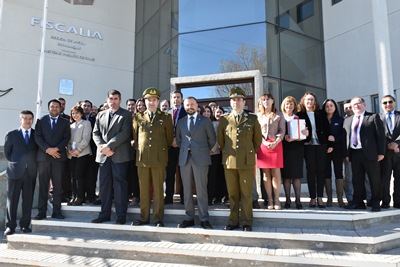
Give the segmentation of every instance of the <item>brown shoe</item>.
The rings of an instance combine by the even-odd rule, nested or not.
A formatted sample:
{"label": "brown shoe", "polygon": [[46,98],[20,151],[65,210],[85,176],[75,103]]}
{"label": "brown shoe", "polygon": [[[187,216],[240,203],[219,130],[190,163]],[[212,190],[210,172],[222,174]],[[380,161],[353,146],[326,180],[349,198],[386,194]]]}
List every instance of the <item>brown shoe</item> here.
{"label": "brown shoe", "polygon": [[73,201],[73,206],[81,206],[83,202],[83,199],[81,198],[76,198],[74,202]]}

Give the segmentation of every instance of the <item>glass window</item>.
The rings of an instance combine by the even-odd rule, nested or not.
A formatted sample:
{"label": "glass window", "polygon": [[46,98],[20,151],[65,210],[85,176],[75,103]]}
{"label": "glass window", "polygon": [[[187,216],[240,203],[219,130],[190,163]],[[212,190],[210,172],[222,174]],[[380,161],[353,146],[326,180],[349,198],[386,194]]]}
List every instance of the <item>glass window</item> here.
{"label": "glass window", "polygon": [[312,87],[285,81],[281,81],[282,89],[282,99],[283,99],[288,96],[290,96],[294,97],[297,101],[299,104],[300,99],[301,99],[305,92],[310,91],[316,94],[318,102],[321,106],[323,102],[326,98],[326,92],[327,91]]}
{"label": "glass window", "polygon": [[280,32],[281,56],[281,78],[284,79],[318,87],[325,88],[325,86],[323,56],[323,46],[322,42],[288,31]]}
{"label": "glass window", "polygon": [[182,88],[181,91],[182,92],[184,96],[193,96],[198,99],[209,99],[228,98],[230,89],[236,86],[238,86],[242,88],[246,92],[247,96],[252,96],[253,94],[253,90],[252,83],[237,83],[235,84],[226,84],[207,86],[202,86],[186,88]]}
{"label": "glass window", "polygon": [[229,28],[179,35],[179,48],[178,52],[179,58],[179,76],[188,76],[238,71],[259,69],[262,73],[266,73],[266,29],[265,23],[251,25]]}
{"label": "glass window", "polygon": [[332,5],[334,5],[342,1],[343,0],[332,0]]}
{"label": "glass window", "polygon": [[288,15],[284,17],[285,21],[282,21],[282,19],[277,19],[277,25],[279,20],[281,24],[280,26],[287,29],[304,34],[317,39],[322,39],[322,15],[321,17],[322,10],[321,5],[321,1],[307,0],[278,0],[279,6],[278,14],[282,15],[283,13]]}
{"label": "glass window", "polygon": [[275,30],[276,26],[270,25],[272,24],[267,24],[267,68],[268,76],[279,77],[280,77],[280,72],[279,45],[279,33]]}
{"label": "glass window", "polygon": [[266,18],[267,22],[274,23],[276,23],[276,21],[275,21],[278,14],[278,9],[277,0],[266,0]]}
{"label": "glass window", "polygon": [[371,95],[372,111],[374,113],[380,113],[380,106],[379,95]]}
{"label": "glass window", "polygon": [[297,22],[299,23],[313,16],[314,14],[314,2],[313,0],[309,0],[297,5]]}
{"label": "glass window", "polygon": [[265,21],[265,0],[254,0],[250,1],[236,0],[179,0],[179,32],[182,33],[217,28]]}

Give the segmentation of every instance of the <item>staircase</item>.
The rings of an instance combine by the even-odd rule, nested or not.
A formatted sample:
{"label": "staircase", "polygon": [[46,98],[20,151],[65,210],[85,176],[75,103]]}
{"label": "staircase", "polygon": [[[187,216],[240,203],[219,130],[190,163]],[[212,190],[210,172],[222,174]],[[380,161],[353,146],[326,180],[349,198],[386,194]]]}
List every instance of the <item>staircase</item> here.
{"label": "staircase", "polygon": [[7,237],[7,245],[0,249],[0,262],[1,266],[137,266],[315,266],[400,266],[400,209],[390,209],[375,213],[365,210],[350,211],[335,207],[323,209],[307,208],[300,210],[295,209],[272,211],[264,209],[254,210],[253,232],[244,232],[239,229],[234,231],[223,231],[230,209],[224,204],[210,206],[210,221],[215,229],[203,230],[197,220],[196,227],[179,229],[175,226],[184,219],[184,206],[175,201],[174,205],[165,205],[165,227],[143,226],[131,226],[130,222],[139,218],[139,207],[129,207],[127,225],[115,225],[113,221],[101,224],[91,224],[91,220],[97,217],[100,207],[96,206],[62,207],[66,220],[49,219],[32,222],[32,234],[17,234]]}

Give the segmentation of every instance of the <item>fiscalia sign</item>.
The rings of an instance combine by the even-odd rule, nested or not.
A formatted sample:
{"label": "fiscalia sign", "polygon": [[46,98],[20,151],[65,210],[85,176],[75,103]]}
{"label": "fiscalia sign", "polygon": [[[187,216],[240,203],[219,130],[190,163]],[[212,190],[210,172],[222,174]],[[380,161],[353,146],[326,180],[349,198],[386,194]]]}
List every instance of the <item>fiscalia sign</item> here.
{"label": "fiscalia sign", "polygon": [[[48,20],[47,20],[46,24],[46,28],[50,30],[55,30],[59,32],[67,33],[71,33],[79,36],[91,38],[96,39],[103,40],[101,33],[99,31],[95,31],[81,27],[77,27],[72,25],[68,25],[64,23],[60,22],[55,22]],[[31,26],[41,25],[39,26],[43,28],[43,20],[38,18],[32,17],[31,20]]]}

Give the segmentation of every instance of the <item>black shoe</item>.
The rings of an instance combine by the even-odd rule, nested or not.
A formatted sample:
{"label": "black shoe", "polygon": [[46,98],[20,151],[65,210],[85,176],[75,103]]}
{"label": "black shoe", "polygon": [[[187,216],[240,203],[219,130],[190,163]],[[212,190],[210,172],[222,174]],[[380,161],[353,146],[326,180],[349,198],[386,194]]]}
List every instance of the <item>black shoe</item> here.
{"label": "black shoe", "polygon": [[373,206],[371,209],[372,212],[380,212],[381,210],[380,206]]}
{"label": "black shoe", "polygon": [[233,230],[239,228],[239,226],[237,225],[226,225],[224,228],[224,230]]}
{"label": "black shoe", "polygon": [[395,208],[400,209],[400,203],[394,203],[393,208]]}
{"label": "black shoe", "polygon": [[115,224],[117,224],[122,225],[126,223],[126,217],[122,216],[119,216],[116,221]]}
{"label": "black shoe", "polygon": [[208,202],[208,206],[212,206],[213,204],[212,200],[209,200]]}
{"label": "black shoe", "polygon": [[132,221],[131,225],[136,226],[140,226],[149,224],[148,220],[147,222],[144,222],[140,220],[137,220],[133,222]]}
{"label": "black shoe", "polygon": [[164,227],[164,223],[162,221],[158,221],[154,224],[155,226],[156,227]]}
{"label": "black shoe", "polygon": [[347,209],[351,209],[349,210],[360,209],[366,209],[366,208],[364,204],[358,204],[352,203],[354,204],[348,205],[344,208]]}
{"label": "black shoe", "polygon": [[243,227],[243,231],[252,231],[252,226],[250,225],[244,225]]}
{"label": "black shoe", "polygon": [[92,220],[91,223],[101,223],[105,222],[110,221],[110,218],[103,218],[99,217],[97,218]]}
{"label": "black shoe", "polygon": [[260,209],[261,208],[259,203],[258,200],[254,200],[252,203],[253,210],[254,209]]}
{"label": "black shoe", "polygon": [[182,223],[177,225],[177,228],[185,228],[196,225],[194,224],[194,220],[184,220]]}
{"label": "black shoe", "polygon": [[65,215],[64,217],[61,213],[53,213],[51,217],[55,219],[65,219]]}
{"label": "black shoe", "polygon": [[367,207],[372,207],[371,201],[367,201]]}
{"label": "black shoe", "polygon": [[32,232],[31,228],[27,227],[21,227],[21,231],[24,233],[31,233]]}
{"label": "black shoe", "polygon": [[173,200],[169,198],[165,198],[164,201],[164,205],[166,205],[173,204]]}
{"label": "black shoe", "polygon": [[323,204],[317,204],[318,208],[325,208],[327,207]]}
{"label": "black shoe", "polygon": [[10,228],[11,227],[7,227],[5,231],[4,230],[4,235],[11,235],[15,233],[15,230]]}
{"label": "black shoe", "polygon": [[381,206],[382,209],[389,209],[390,207],[390,205],[385,203],[382,203]]}
{"label": "black shoe", "polygon": [[33,218],[36,220],[41,220],[46,218],[46,215],[40,214],[37,215]]}
{"label": "black shoe", "polygon": [[96,199],[91,202],[92,205],[97,205],[95,206],[100,205],[101,205],[101,200],[100,199]]}
{"label": "black shoe", "polygon": [[303,209],[303,207],[301,203],[296,203],[296,208],[299,209]]}
{"label": "black shoe", "polygon": [[284,207],[286,209],[290,209],[291,205],[291,201],[289,200],[290,201],[286,201]]}
{"label": "black shoe", "polygon": [[201,223],[201,227],[204,229],[213,229],[212,226],[209,221],[204,221],[202,222]]}

